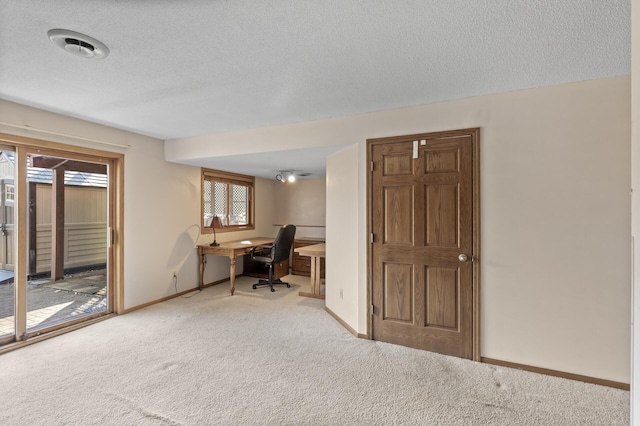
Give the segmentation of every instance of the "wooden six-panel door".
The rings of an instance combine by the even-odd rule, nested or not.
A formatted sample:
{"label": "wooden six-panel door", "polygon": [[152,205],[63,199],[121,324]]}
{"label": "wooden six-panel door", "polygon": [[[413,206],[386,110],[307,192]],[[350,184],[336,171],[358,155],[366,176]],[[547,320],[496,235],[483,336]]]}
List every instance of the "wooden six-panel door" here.
{"label": "wooden six-panel door", "polygon": [[477,150],[478,129],[370,140],[369,153],[372,164],[370,187],[370,220],[372,236],[371,255],[372,337],[378,340],[470,359],[474,357],[474,271],[473,262],[477,243],[474,239],[474,166],[474,154]]}

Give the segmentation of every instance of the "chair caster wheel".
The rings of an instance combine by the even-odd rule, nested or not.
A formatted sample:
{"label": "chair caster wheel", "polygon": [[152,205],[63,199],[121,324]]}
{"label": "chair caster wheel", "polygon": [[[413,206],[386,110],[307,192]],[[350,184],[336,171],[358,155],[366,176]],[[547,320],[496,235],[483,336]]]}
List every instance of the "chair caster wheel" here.
{"label": "chair caster wheel", "polygon": [[254,285],[252,286],[254,290],[257,289],[256,285]]}
{"label": "chair caster wheel", "polygon": [[287,284],[286,287],[289,288],[291,287],[290,284]]}
{"label": "chair caster wheel", "polygon": [[275,289],[273,288],[271,288],[271,292],[275,292]]}

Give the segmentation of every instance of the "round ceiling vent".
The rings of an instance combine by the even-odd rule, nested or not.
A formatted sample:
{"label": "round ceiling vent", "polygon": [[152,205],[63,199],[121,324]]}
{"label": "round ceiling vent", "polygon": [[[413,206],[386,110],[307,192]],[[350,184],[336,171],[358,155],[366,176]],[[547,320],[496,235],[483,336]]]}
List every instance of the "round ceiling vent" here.
{"label": "round ceiling vent", "polygon": [[86,58],[97,59],[102,59],[109,55],[109,49],[101,42],[93,38],[80,33],[68,30],[58,29],[52,29],[47,33],[50,40],[59,48],[74,55]]}

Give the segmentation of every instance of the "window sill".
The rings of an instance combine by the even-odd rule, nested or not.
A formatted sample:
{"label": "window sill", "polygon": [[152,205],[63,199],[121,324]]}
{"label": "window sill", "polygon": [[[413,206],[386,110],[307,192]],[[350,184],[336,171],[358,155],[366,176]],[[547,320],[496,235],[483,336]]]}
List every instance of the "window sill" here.
{"label": "window sill", "polygon": [[[243,231],[250,230],[254,230],[256,226],[249,225],[245,225],[247,226],[232,226],[221,228],[216,228],[215,231],[217,234],[231,232]],[[201,234],[209,234],[213,235],[214,233],[211,228],[206,227],[208,228],[204,228],[204,230]]]}

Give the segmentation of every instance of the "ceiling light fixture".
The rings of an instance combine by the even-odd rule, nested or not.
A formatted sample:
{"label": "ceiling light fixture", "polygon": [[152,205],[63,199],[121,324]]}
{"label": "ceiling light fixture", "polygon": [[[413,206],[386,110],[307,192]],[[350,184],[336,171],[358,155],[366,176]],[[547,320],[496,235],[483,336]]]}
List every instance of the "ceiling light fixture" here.
{"label": "ceiling light fixture", "polygon": [[110,52],[106,45],[96,39],[80,33],[68,30],[60,29],[51,29],[47,34],[50,40],[59,48],[76,56],[93,59],[102,59],[109,55]]}
{"label": "ceiling light fixture", "polygon": [[281,170],[276,176],[276,180],[277,180],[283,183],[288,182],[292,183],[295,182],[296,178],[293,171]]}

